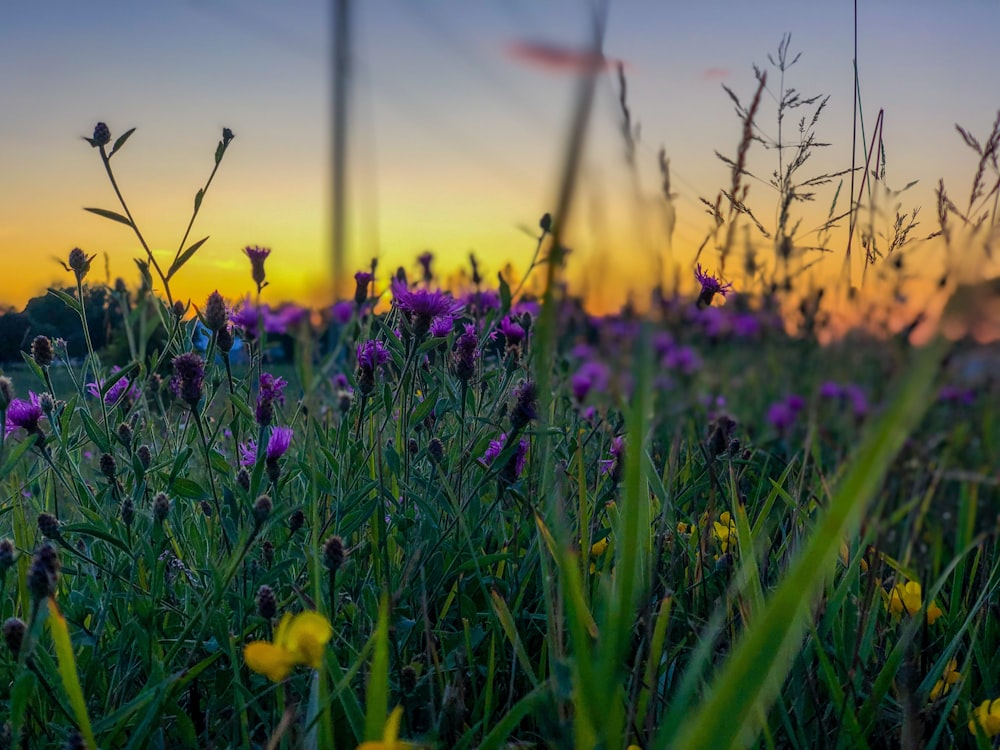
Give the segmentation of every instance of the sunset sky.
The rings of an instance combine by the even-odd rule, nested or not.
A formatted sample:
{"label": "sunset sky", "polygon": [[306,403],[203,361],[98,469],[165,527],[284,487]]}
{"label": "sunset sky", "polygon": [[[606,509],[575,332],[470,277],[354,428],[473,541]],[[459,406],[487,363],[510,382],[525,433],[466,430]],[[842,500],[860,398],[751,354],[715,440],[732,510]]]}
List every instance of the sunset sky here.
{"label": "sunset sky", "polygon": [[[59,0],[5,7],[0,30],[0,304],[15,305],[70,277],[58,264],[75,245],[96,254],[94,278],[134,282],[138,244],[128,228],[82,211],[85,205],[120,211],[95,151],[81,139],[103,120],[115,136],[134,126],[137,132],[112,164],[142,232],[164,259],[175,253],[223,127],[237,134],[190,237],[212,237],[177,278],[175,292],[198,303],[215,287],[234,300],[252,289],[243,245],[270,246],[268,300],[329,301],[330,3],[317,0],[173,0],[161,4],[108,0],[97,5]],[[355,3],[350,182],[351,273],[377,254],[385,273],[430,248],[442,273],[453,273],[474,250],[490,278],[508,262],[523,271],[532,254],[538,219],[553,203],[575,87],[575,72],[522,52],[544,46],[580,50],[589,36],[588,2],[522,0],[367,0]],[[830,94],[816,134],[831,145],[813,159],[806,175],[850,167],[852,107],[852,4],[791,1],[662,3],[633,0],[612,4],[604,53],[625,63],[630,111],[641,128],[635,175],[625,166],[615,75],[601,76],[575,214],[568,236],[571,280],[602,307],[619,304],[631,289],[645,294],[667,252],[656,154],[662,145],[670,159],[677,214],[672,260],[686,273],[710,222],[699,201],[729,184],[729,173],[712,152],[734,155],[742,128],[720,83],[749,101],[755,86],[752,64],[765,68],[783,33],[791,32],[791,52],[803,54],[784,82],[806,95]],[[956,121],[983,138],[1000,108],[996,43],[1000,5],[993,0],[948,3],[919,0],[869,0],[860,6],[859,59],[863,112],[868,135],[882,107],[889,186],[920,182],[901,197],[904,209],[922,205],[920,237],[936,229],[934,190],[940,177],[963,206],[976,161],[953,128]],[[750,196],[764,224],[775,223],[774,192],[764,183],[753,183]],[[823,189],[802,227],[821,223],[836,184]],[[768,177],[775,156],[754,144],[749,165]],[[773,102],[766,101],[757,122],[766,132],[776,132]],[[838,239],[829,269],[841,267],[843,242]],[[786,136],[794,134],[797,116],[786,122]]]}

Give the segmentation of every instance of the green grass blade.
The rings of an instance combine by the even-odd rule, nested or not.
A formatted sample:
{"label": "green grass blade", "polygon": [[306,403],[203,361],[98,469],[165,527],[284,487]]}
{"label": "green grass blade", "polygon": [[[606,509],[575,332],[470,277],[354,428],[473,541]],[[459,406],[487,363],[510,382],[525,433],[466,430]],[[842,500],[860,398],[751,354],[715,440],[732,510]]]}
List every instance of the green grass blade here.
{"label": "green grass blade", "polygon": [[658,734],[654,747],[687,749],[739,747],[751,743],[758,730],[751,718],[768,709],[790,667],[797,646],[806,629],[813,602],[837,560],[841,539],[856,526],[864,509],[877,492],[894,457],[931,402],[931,389],[945,345],[937,341],[920,352],[905,378],[899,384],[885,414],[868,431],[817,526],[754,624],[745,632],[697,711],[682,725],[676,738]]}

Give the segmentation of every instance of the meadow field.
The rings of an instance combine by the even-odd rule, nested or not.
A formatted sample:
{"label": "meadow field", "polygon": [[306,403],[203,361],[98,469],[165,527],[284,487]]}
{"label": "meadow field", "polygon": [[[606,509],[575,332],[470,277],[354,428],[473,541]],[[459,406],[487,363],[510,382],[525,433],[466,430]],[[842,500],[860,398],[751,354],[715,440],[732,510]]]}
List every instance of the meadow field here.
{"label": "meadow field", "polygon": [[[892,294],[871,304],[867,327],[830,336],[831,318],[801,272],[808,264],[779,223],[774,262],[733,255],[735,227],[758,221],[746,206],[745,159],[764,79],[743,105],[744,137],[731,161],[734,183],[712,203],[708,249],[645,307],[596,316],[561,283],[560,217],[573,176],[571,152],[561,199],[539,218],[527,280],[483,278],[473,256],[463,288],[444,288],[428,253],[409,272],[372,265],[356,271],[354,295],[318,312],[268,297],[267,269],[283,262],[280,249],[243,248],[250,295],[234,289],[191,301],[173,298],[170,283],[176,273],[199,273],[191,226],[235,134],[224,130],[183,240],[170,266],[150,251],[115,180],[111,162],[131,137],[98,124],[89,141],[111,180],[121,206],[90,210],[136,233],[140,285],[96,283],[92,255],[77,247],[65,259],[67,287],[49,292],[78,321],[74,339],[32,331],[0,380],[0,747],[23,748],[724,748],[990,748],[1000,743],[1000,551],[1000,408],[996,350],[962,334],[980,315],[968,289],[942,278],[953,336],[913,342],[921,316],[897,322]],[[960,211],[940,187],[940,229],[956,244],[960,228],[996,234],[998,124],[979,147],[972,210]],[[902,276],[909,229],[897,214],[882,245],[873,233],[859,249],[875,267]],[[778,179],[786,209],[810,182],[796,182],[804,158]],[[720,268],[743,267],[744,288]],[[100,315],[87,307],[100,287]]]}

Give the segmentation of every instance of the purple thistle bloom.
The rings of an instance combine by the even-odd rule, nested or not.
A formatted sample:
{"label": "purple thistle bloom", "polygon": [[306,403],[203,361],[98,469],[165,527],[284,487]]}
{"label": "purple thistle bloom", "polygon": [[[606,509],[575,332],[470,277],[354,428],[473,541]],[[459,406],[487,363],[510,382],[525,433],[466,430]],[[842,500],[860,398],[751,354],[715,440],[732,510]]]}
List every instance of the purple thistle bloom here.
{"label": "purple thistle bloom", "polygon": [[598,461],[599,469],[601,475],[609,475],[612,481],[617,482],[621,477],[623,467],[624,449],[624,436],[619,436],[612,439],[611,445],[609,451],[610,459],[603,459]]}
{"label": "purple thistle bloom", "polygon": [[610,372],[607,366],[600,362],[592,360],[583,363],[577,372],[571,376],[571,388],[577,401],[582,402],[591,390],[604,391],[609,386]]}
{"label": "purple thistle bloom", "polygon": [[7,416],[5,436],[9,435],[18,428],[23,428],[30,434],[40,434],[39,421],[44,417],[39,395],[33,392],[29,392],[29,401],[17,398],[11,400],[7,408]]}
{"label": "purple thistle bloom", "polygon": [[379,340],[369,340],[357,346],[357,358],[359,367],[373,371],[385,364],[390,358],[389,350],[383,342]]}
{"label": "purple thistle bloom", "polygon": [[452,354],[452,366],[457,377],[466,385],[475,372],[476,362],[479,355],[475,326],[470,323],[464,326],[463,333],[457,337]]}
{"label": "purple thistle bloom", "polygon": [[229,319],[232,324],[243,331],[246,338],[252,340],[257,338],[258,334],[259,317],[257,308],[248,300],[246,300],[230,313]]}
{"label": "purple thistle bloom", "polygon": [[805,399],[801,396],[796,394],[792,394],[787,397],[786,402],[789,408],[792,412],[797,413],[803,410],[806,404]]}
{"label": "purple thistle bloom", "polygon": [[170,388],[174,395],[183,400],[193,409],[195,409],[201,397],[202,389],[205,373],[204,362],[200,356],[192,352],[188,352],[175,357],[172,362],[174,374],[170,381]]}
{"label": "purple thistle bloom", "polygon": [[272,429],[268,443],[266,453],[266,458],[268,462],[272,462],[276,461],[286,453],[290,446],[294,431],[291,427],[281,426]]}
{"label": "purple thistle bloom", "polygon": [[757,316],[751,313],[738,313],[733,316],[730,322],[732,330],[735,336],[739,338],[748,339],[755,338],[760,333],[761,325]]}
{"label": "purple thistle bloom", "polygon": [[695,269],[695,277],[702,287],[696,305],[700,308],[710,305],[715,294],[719,294],[726,298],[728,292],[732,287],[731,283],[723,283],[713,275],[703,270],[700,262]]}
{"label": "purple thistle bloom", "polygon": [[240,444],[238,448],[240,465],[245,467],[254,465],[256,461],[257,451],[257,445],[256,440],[252,439]]}
{"label": "purple thistle bloom", "polygon": [[684,374],[689,375],[700,369],[702,363],[700,358],[696,351],[688,346],[676,346],[663,357],[661,362],[662,366],[668,369],[677,370]]}
{"label": "purple thistle bloom", "polygon": [[434,256],[430,251],[427,251],[419,255],[417,259],[422,267],[423,277],[424,281],[428,283],[433,280],[433,275],[431,266]]}
{"label": "purple thistle bloom", "polygon": [[275,401],[280,405],[284,405],[284,389],[287,385],[287,381],[280,377],[276,377],[269,373],[261,373],[255,416],[257,423],[262,426],[268,426],[273,419]]}
{"label": "purple thistle bloom", "polygon": [[819,394],[822,398],[833,399],[839,399],[844,393],[844,391],[838,383],[831,381],[825,381],[820,387]]}
{"label": "purple thistle bloom", "polygon": [[859,386],[855,384],[849,384],[844,387],[844,396],[851,404],[855,417],[859,419],[869,414],[870,408],[867,397],[863,389]]}
{"label": "purple thistle bloom", "polygon": [[429,329],[431,336],[437,338],[443,338],[448,336],[451,332],[454,326],[454,318],[449,315],[434,317]]}
{"label": "purple thistle bloom", "polygon": [[786,432],[794,423],[796,414],[790,407],[786,401],[780,401],[772,404],[769,408],[767,414],[767,420],[774,428],[780,432]]}
{"label": "purple thistle bloom", "polygon": [[368,297],[368,287],[374,279],[374,274],[364,271],[358,271],[355,275],[356,287],[354,299],[356,305],[360,306],[365,303]]}
{"label": "purple thistle bloom", "polygon": [[499,330],[504,336],[508,346],[513,346],[518,344],[524,340],[525,336],[525,331],[523,327],[509,315],[503,318],[499,324]]}
{"label": "purple thistle bloom", "polygon": [[410,290],[400,280],[394,280],[392,284],[393,306],[403,312],[411,322],[414,337],[419,341],[426,335],[434,318],[446,316],[455,317],[462,311],[463,305],[446,292],[423,289]]}
{"label": "purple thistle bloom", "polygon": [[333,321],[340,325],[346,325],[351,321],[354,311],[354,307],[350,301],[342,300],[334,304],[330,309],[330,316]]}
{"label": "purple thistle bloom", "polygon": [[[128,401],[133,402],[140,396],[140,390],[137,384],[131,384],[128,377],[122,377],[110,388],[104,396],[104,402],[108,405],[115,405],[127,394]],[[101,391],[104,386],[104,382],[101,378],[95,382],[87,383],[86,388],[87,392],[96,398],[101,398]],[[118,366],[113,366],[111,372],[113,374],[119,372],[121,368]]]}
{"label": "purple thistle bloom", "polygon": [[471,292],[463,297],[462,302],[467,307],[473,308],[482,314],[492,310],[499,310],[501,305],[500,297],[498,291],[493,289],[484,289],[477,291]]}
{"label": "purple thistle bloom", "polygon": [[264,266],[264,262],[271,252],[270,248],[265,248],[257,246],[247,246],[243,250],[251,262],[252,278],[258,288],[258,294],[266,284],[265,280],[266,276]]}
{"label": "purple thistle bloom", "polygon": [[487,466],[491,464],[503,450],[507,437],[507,433],[500,433],[499,439],[490,441],[486,450],[479,460],[482,464]]}

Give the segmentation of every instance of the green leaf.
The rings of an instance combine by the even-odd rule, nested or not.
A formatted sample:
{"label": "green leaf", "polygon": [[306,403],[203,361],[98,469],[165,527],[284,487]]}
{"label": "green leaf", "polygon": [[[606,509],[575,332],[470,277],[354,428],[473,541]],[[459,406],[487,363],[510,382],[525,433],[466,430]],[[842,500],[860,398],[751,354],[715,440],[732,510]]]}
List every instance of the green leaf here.
{"label": "green leaf", "polygon": [[79,412],[84,429],[92,442],[99,448],[102,453],[107,453],[111,451],[105,434],[98,423],[94,419],[86,408],[81,408]]}
{"label": "green leaf", "polygon": [[18,676],[11,689],[10,696],[9,718],[11,725],[12,735],[15,741],[12,746],[17,746],[17,742],[28,707],[35,690],[36,678],[34,673],[25,669]]}
{"label": "green leaf", "polygon": [[218,165],[222,159],[226,149],[226,145],[221,141],[220,141],[216,148],[215,155],[215,164]]}
{"label": "green leaf", "polygon": [[389,687],[388,682],[389,652],[388,625],[388,596],[383,593],[380,604],[375,644],[370,677],[367,689],[366,700],[365,735],[366,741],[377,742],[383,738],[383,730],[388,714]]}
{"label": "green leaf", "polygon": [[[34,445],[36,437],[33,435],[28,438],[16,443],[15,446],[7,455],[2,466],[0,466],[0,481],[6,478],[16,465],[20,459],[22,455],[30,449]],[[11,441],[6,444],[9,445],[14,442]]]}
{"label": "green leaf", "polygon": [[194,500],[200,500],[209,498],[209,493],[199,484],[192,480],[181,477],[175,477],[171,484],[171,491],[179,497]]}
{"label": "green leaf", "polygon": [[194,213],[197,213],[199,211],[204,195],[204,189],[199,189],[195,196],[194,203]]}
{"label": "green leaf", "polygon": [[85,207],[84,210],[106,218],[127,225],[125,226],[133,227],[132,222],[124,215],[111,211],[99,208]]}
{"label": "green leaf", "polygon": [[61,290],[50,288],[49,287],[48,292],[62,301],[71,309],[78,314],[82,314],[82,308],[78,300],[74,297]]}
{"label": "green leaf", "polygon": [[[169,280],[195,253],[210,237],[207,236],[192,244],[173,261],[165,277]],[[196,200],[196,204],[200,201]]]}
{"label": "green leaf", "polygon": [[134,126],[117,138],[108,156],[109,159],[118,151],[120,150],[135,131]]}
{"label": "green leaf", "polygon": [[499,292],[501,303],[501,315],[505,315],[510,311],[511,305],[511,291],[509,285],[501,273],[498,273],[499,288]]}
{"label": "green leaf", "polygon": [[425,418],[432,412],[437,402],[437,389],[422,400],[413,410],[411,417],[411,424],[416,425],[422,423]]}
{"label": "green leaf", "polygon": [[49,616],[47,620],[53,640],[61,679],[76,721],[89,749],[96,749],[97,745],[92,731],[81,686],[79,680],[75,658],[66,621],[59,609],[54,598],[48,598]]}

